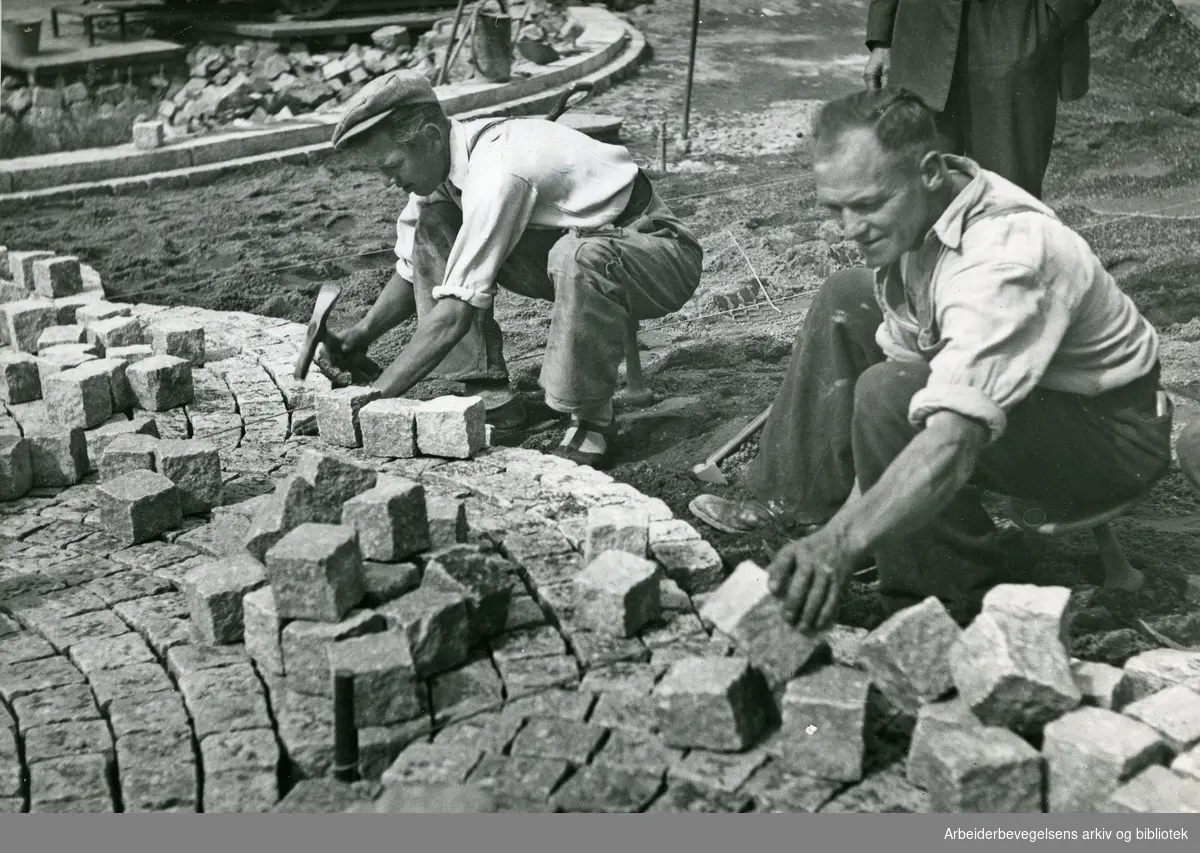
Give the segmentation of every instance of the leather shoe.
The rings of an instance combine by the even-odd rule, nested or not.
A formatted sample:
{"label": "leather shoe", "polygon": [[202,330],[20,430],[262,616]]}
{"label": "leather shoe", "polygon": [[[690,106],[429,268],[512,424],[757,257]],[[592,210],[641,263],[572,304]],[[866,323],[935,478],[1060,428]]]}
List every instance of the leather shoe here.
{"label": "leather shoe", "polygon": [[768,525],[779,523],[782,519],[780,510],[767,503],[755,500],[733,501],[712,495],[700,495],[691,501],[689,508],[693,515],[715,529],[734,534],[751,532]]}

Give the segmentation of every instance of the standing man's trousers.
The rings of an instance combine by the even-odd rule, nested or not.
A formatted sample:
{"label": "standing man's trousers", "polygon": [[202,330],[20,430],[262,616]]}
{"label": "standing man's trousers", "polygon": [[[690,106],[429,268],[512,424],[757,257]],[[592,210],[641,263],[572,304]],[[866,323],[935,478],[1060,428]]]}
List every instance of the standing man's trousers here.
{"label": "standing man's trousers", "polygon": [[[1157,415],[1158,369],[1120,389],[1090,398],[1038,388],[1007,413],[1007,431],[983,452],[970,485],[959,493],[930,526],[916,530],[899,530],[874,551],[882,595],[894,609],[914,604],[933,594],[961,619],[977,611],[987,590],[1002,580],[1003,561],[993,523],[980,503],[979,488],[1017,497],[1046,500],[1084,510],[1105,507],[1143,493],[1170,465],[1170,415]],[[815,523],[828,520],[849,497],[856,479],[866,493],[920,431],[907,420],[911,397],[928,383],[928,365],[887,361],[873,338],[882,320],[869,269],[843,270],[827,279],[802,324],[784,380],[763,431],[759,452],[747,471],[748,488],[761,501],[779,501],[792,518]]]}
{"label": "standing man's trousers", "polygon": [[[643,210],[616,225],[593,230],[528,229],[501,269],[497,285],[521,295],[553,302],[548,339],[539,381],[550,407],[560,412],[578,412],[610,402],[616,390],[630,322],[658,318],[679,310],[695,292],[700,280],[703,252],[694,236],[645,183],[647,203]],[[417,223],[413,261],[414,285],[419,315],[433,306],[432,289],[442,283],[449,254],[462,223],[461,210],[451,202],[425,206]],[[508,378],[501,331],[491,308],[478,313],[474,326],[431,376],[462,381]]]}
{"label": "standing man's trousers", "polygon": [[959,62],[944,111],[937,116],[937,128],[947,141],[948,153],[969,156],[990,171],[996,172],[1039,199],[1042,195],[1043,181],[1050,159],[1057,118],[1060,63],[1056,57],[1038,66],[1008,71],[1005,75],[993,74],[987,69],[969,68],[964,59]]}
{"label": "standing man's trousers", "polygon": [[1063,44],[1053,32],[1046,10],[1035,10],[1029,19],[1002,0],[966,0],[953,74],[945,106],[937,118],[938,129],[946,139],[951,153],[966,155],[1040,199],[1055,132],[1062,74]]}

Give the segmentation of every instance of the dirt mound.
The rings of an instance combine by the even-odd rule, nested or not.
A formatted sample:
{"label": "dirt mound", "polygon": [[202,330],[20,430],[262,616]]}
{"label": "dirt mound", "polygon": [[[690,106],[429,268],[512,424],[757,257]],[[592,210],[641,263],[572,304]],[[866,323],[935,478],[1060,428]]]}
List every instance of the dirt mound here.
{"label": "dirt mound", "polygon": [[1122,0],[1101,4],[1090,24],[1092,60],[1095,73],[1117,88],[1156,104],[1189,113],[1200,109],[1200,28],[1170,0]]}

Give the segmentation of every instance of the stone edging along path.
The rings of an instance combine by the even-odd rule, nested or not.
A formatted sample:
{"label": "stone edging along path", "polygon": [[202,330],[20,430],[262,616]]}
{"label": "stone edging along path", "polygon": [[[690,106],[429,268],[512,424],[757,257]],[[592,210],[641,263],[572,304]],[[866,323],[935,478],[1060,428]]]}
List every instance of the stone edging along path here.
{"label": "stone edging along path", "polygon": [[[312,163],[332,153],[327,140],[338,117],[338,113],[314,113],[260,130],[239,130],[180,141],[154,150],[137,150],[131,143],[113,147],[0,160],[0,212],[48,201],[65,201],[92,195],[127,194],[163,186],[174,187],[201,185],[237,170],[271,162]],[[590,51],[583,55],[564,58],[548,66],[537,76],[500,84],[468,82],[438,87],[440,100],[449,114],[466,119],[508,114],[528,114],[549,108],[565,86],[578,81],[591,82],[598,93],[633,71],[646,53],[645,36],[606,10],[592,7],[571,7],[568,13],[585,27],[577,43]]]}

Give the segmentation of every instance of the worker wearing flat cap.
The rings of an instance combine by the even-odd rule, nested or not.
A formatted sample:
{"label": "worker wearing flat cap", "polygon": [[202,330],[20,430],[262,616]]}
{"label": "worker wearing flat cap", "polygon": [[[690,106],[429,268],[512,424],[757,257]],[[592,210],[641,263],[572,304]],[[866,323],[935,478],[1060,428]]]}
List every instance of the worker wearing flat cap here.
{"label": "worker wearing flat cap", "polygon": [[681,308],[698,288],[703,252],[694,236],[664,204],[625,147],[601,143],[580,132],[541,118],[486,119],[462,122],[447,117],[425,77],[404,70],[375,79],[352,98],[332,137],[335,150],[360,149],[409,198],[397,222],[396,271],[368,313],[350,328],[331,334],[325,345],[335,365],[415,314],[419,325],[409,343],[374,384],[383,396],[401,396],[425,377],[462,381],[468,394],[484,398],[490,424],[503,431],[525,424],[525,408],[509,387],[501,331],[492,314],[497,287],[554,303],[540,380],[548,407],[571,418],[557,455],[600,468],[609,461],[615,426],[613,402],[630,323],[664,316]]}

